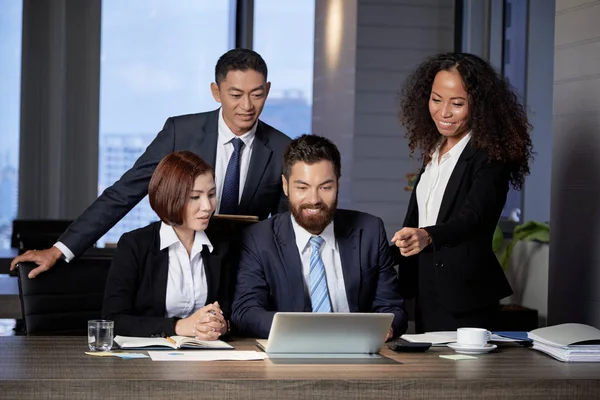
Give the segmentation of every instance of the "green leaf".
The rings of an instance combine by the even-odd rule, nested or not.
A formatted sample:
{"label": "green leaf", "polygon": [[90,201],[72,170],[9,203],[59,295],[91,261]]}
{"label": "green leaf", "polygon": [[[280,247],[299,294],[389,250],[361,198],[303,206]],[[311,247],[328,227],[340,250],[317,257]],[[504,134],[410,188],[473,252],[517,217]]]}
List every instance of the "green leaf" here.
{"label": "green leaf", "polygon": [[549,243],[550,239],[549,225],[548,224],[535,221],[530,221],[520,225],[515,226],[513,237],[513,240],[538,241],[545,243]]}
{"label": "green leaf", "polygon": [[513,237],[511,241],[500,255],[499,257],[499,261],[503,269],[506,270],[515,244],[519,241],[536,241],[544,243],[549,243],[550,239],[550,233],[548,224],[535,221],[529,221],[523,224],[516,225],[513,232]]}
{"label": "green leaf", "polygon": [[500,250],[503,244],[504,240],[504,235],[502,231],[498,225],[497,224],[493,237],[492,246],[493,252],[497,254]]}

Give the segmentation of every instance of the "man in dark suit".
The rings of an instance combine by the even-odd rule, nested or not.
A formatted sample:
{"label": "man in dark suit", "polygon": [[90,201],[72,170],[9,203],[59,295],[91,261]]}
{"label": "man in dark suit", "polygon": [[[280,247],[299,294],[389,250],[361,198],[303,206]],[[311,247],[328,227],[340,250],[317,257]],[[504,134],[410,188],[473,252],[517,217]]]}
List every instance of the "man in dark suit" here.
{"label": "man in dark suit", "polygon": [[290,211],[258,223],[245,229],[232,311],[232,323],[241,333],[255,337],[268,337],[275,312],[389,312],[395,315],[388,339],[402,334],[406,330],[407,322],[384,226],[381,219],[362,212],[337,209],[337,197],[341,166],[339,151],[333,143],[324,137],[305,135],[291,142],[284,154],[283,189],[289,200]]}
{"label": "man in dark suit", "polygon": [[285,209],[286,200],[281,187],[280,180],[282,154],[290,139],[281,132],[258,120],[271,86],[267,79],[267,66],[260,55],[249,49],[235,49],[226,53],[218,60],[215,70],[215,82],[210,84],[212,95],[221,105],[220,109],[210,112],[172,117],[167,120],[162,130],[130,169],[115,183],[104,191],[62,235],[52,248],[39,251],[29,251],[15,258],[10,265],[13,270],[18,262],[35,261],[39,266],[30,273],[30,279],[49,269],[62,257],[68,261],[80,255],[129,212],[147,193],[151,175],[161,159],[173,151],[186,150],[194,152],[214,167],[218,201],[217,213],[255,215],[262,219]]}

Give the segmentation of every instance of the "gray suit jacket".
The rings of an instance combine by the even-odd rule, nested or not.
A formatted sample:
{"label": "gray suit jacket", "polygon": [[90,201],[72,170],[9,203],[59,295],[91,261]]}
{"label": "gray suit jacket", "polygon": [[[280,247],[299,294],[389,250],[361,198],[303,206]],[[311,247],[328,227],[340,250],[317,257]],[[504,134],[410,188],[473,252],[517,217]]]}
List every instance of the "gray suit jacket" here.
{"label": "gray suit jacket", "polygon": [[[102,193],[69,227],[59,238],[76,256],[80,255],[120,220],[147,195],[149,181],[156,167],[162,158],[172,152],[185,150],[194,152],[214,167],[218,140],[218,120],[219,110],[209,112],[170,117],[156,137],[134,164],[120,179]],[[281,180],[283,152],[292,139],[281,132],[259,120],[247,177],[239,207],[239,214],[256,215],[261,219],[287,209],[287,201],[283,193]]]}

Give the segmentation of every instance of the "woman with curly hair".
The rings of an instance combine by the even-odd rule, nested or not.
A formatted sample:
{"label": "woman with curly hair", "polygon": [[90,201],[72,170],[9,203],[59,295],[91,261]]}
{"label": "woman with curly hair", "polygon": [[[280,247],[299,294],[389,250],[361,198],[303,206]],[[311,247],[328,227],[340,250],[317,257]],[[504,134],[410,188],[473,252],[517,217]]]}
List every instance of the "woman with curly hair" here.
{"label": "woman with curly hair", "polygon": [[418,176],[409,204],[403,227],[392,239],[404,258],[400,266],[402,274],[414,277],[417,282],[409,282],[416,290],[416,328],[418,332],[454,330],[466,326],[488,328],[497,311],[499,300],[511,294],[512,290],[492,250],[492,237],[506,200],[510,183],[516,190],[522,187],[532,156],[532,145],[529,133],[531,128],[524,109],[506,81],[485,61],[475,55],[463,53],[447,53],[428,58],[408,78],[402,91],[401,120],[406,129],[411,154],[417,151],[423,160],[423,167]]}

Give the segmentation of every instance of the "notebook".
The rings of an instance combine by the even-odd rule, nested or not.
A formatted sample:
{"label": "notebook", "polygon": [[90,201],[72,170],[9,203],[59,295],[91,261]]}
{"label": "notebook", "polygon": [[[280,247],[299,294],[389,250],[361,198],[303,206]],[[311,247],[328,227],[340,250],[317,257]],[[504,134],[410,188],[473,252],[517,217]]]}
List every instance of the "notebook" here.
{"label": "notebook", "polygon": [[588,325],[573,323],[567,323],[533,330],[528,334],[529,338],[533,340],[533,349],[543,352],[563,362],[600,362],[600,330]]}
{"label": "notebook", "polygon": [[585,342],[596,342],[592,344],[600,344],[600,330],[591,326],[575,323],[566,323],[532,330],[528,335],[529,338],[535,341],[558,347],[564,347],[576,344],[582,344]]}
{"label": "notebook", "polygon": [[139,337],[118,336],[113,339],[122,349],[162,349],[166,350],[171,349],[204,349],[217,350],[232,349],[234,347],[220,340],[210,341],[203,341],[193,337],[179,336],[173,336],[165,338]]}

